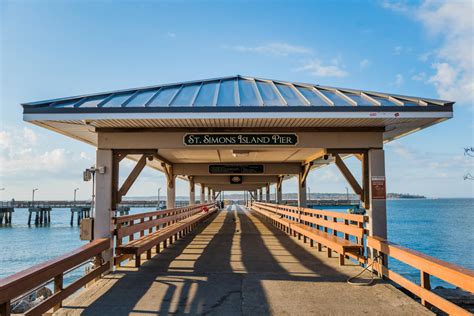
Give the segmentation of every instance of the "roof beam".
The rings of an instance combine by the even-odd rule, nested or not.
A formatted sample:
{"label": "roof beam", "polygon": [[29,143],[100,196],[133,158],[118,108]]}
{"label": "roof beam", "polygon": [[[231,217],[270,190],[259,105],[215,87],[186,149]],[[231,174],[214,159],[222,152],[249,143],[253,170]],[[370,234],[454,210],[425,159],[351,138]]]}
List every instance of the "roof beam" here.
{"label": "roof beam", "polygon": [[141,92],[141,90],[136,90],[132,95],[123,102],[122,101],[121,107],[126,107],[126,105],[128,105],[135,97],[135,96]]}
{"label": "roof beam", "polygon": [[376,106],[380,106],[382,105],[380,101],[375,100],[375,99],[368,95],[363,92],[361,92],[361,96],[370,102],[376,105]]}
{"label": "roof beam", "polygon": [[195,101],[203,85],[203,83],[201,83],[196,89],[196,90],[191,100],[190,105],[190,106],[194,106]]}
{"label": "roof beam", "polygon": [[[264,174],[240,174],[243,176],[248,175],[246,176],[281,175],[295,175],[300,173],[301,169],[301,163],[252,163],[263,165],[264,169]],[[206,176],[213,176],[209,172],[209,166],[211,165],[220,164],[218,163],[174,163],[174,173],[177,175],[183,175]],[[236,175],[234,174],[214,174],[214,176],[231,175]],[[243,163],[227,163],[230,165],[240,165]]]}
{"label": "roof beam", "polygon": [[363,194],[363,190],[362,188],[357,181],[343,161],[339,154],[335,154],[335,163],[356,194],[358,194],[362,199]]}
{"label": "roof beam", "polygon": [[311,170],[312,164],[312,162],[308,163],[307,163],[302,166],[301,176],[300,181],[300,185],[304,185],[302,184],[305,183],[310,170]]}
{"label": "roof beam", "polygon": [[172,165],[172,163],[168,160],[157,153],[153,155],[153,157],[161,162],[165,163],[169,165]]}
{"label": "roof beam", "polygon": [[297,88],[292,84],[288,84],[288,85],[295,93],[304,103],[306,103],[307,106],[310,106],[311,104],[311,103]]}
{"label": "roof beam", "polygon": [[346,95],[342,92],[336,89],[336,90],[332,91],[334,92],[343,99],[347,101],[347,102],[353,106],[357,106],[358,105],[356,101],[352,99],[348,96]]}
{"label": "roof beam", "polygon": [[237,106],[240,106],[240,100],[239,87],[238,82],[239,78],[236,78],[234,82],[234,100]]}
{"label": "roof beam", "polygon": [[147,155],[142,155],[142,156],[138,161],[134,168],[129,175],[119,190],[118,195],[118,199],[121,200],[124,195],[126,195],[130,188],[136,180],[146,164]]}
{"label": "roof beam", "polygon": [[163,163],[161,165],[163,169],[167,179],[167,185],[169,188],[173,188],[174,186],[174,182],[173,180],[175,177],[173,165],[170,165]]}
{"label": "roof beam", "polygon": [[211,184],[210,185],[206,184],[206,187],[208,187],[213,190],[218,191],[236,191],[255,190],[260,189],[266,186],[266,183],[262,183],[260,184],[213,184],[215,185]]}
{"label": "roof beam", "polygon": [[283,97],[273,81],[268,82],[270,83],[273,89],[280,100],[285,106],[288,106],[288,103],[287,102]]}
{"label": "roof beam", "polygon": [[145,107],[148,107],[156,98],[160,93],[162,90],[162,88],[159,88],[151,97],[145,104]]}
{"label": "roof beam", "polygon": [[182,85],[177,89],[173,95],[170,100],[169,100],[167,105],[170,106],[184,86],[184,84]]}
{"label": "roof beam", "polygon": [[219,80],[216,84],[215,92],[212,103],[212,106],[217,106],[218,99],[220,88],[222,81],[223,80]]}
{"label": "roof beam", "polygon": [[257,99],[259,103],[259,106],[263,106],[265,105],[262,98],[259,90],[255,79],[252,78],[251,80],[253,84],[254,91]]}
{"label": "roof beam", "polygon": [[329,105],[331,106],[335,106],[334,102],[331,100],[317,89],[314,87],[312,87],[312,91],[320,97],[325,102]]}
{"label": "roof beam", "polygon": [[[242,184],[250,184],[271,183],[277,183],[279,180],[279,176],[275,175],[243,175],[242,178]],[[207,176],[194,176],[195,182],[201,183],[205,183],[206,185],[221,184],[230,184],[230,177],[232,176],[226,175],[209,175]]]}

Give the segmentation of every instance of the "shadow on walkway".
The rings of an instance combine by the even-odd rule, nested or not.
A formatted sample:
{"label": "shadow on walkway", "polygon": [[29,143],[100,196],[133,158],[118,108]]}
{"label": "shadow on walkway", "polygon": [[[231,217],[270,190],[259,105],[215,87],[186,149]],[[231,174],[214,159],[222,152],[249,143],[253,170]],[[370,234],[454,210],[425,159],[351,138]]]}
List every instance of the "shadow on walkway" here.
{"label": "shadow on walkway", "polygon": [[[300,244],[264,220],[238,206],[234,206],[222,211],[205,224],[151,259],[145,262],[140,269],[122,269],[106,277],[118,279],[110,288],[82,311],[84,315],[102,315],[106,314],[127,315],[131,313],[164,315],[175,314],[185,315],[208,314],[230,315],[253,314],[270,314],[269,302],[263,283],[269,280],[299,282],[345,282],[345,276],[318,259]],[[79,311],[81,307],[66,306],[62,311]]]}

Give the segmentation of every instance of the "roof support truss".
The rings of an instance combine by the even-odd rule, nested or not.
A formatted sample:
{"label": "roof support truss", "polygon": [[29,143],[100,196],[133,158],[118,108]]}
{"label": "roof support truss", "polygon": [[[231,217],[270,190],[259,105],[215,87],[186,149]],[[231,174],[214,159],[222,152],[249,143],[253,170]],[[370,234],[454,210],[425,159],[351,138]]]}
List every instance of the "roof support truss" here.
{"label": "roof support truss", "polygon": [[355,193],[359,195],[362,200],[363,196],[363,190],[362,188],[357,181],[343,161],[339,154],[335,154],[335,163],[338,168],[351,186]]}
{"label": "roof support truss", "polygon": [[120,188],[118,194],[119,199],[121,200],[124,195],[126,195],[132,185],[136,180],[145,166],[146,166],[146,158],[150,158],[145,155],[142,155],[140,159],[138,161],[134,168]]}

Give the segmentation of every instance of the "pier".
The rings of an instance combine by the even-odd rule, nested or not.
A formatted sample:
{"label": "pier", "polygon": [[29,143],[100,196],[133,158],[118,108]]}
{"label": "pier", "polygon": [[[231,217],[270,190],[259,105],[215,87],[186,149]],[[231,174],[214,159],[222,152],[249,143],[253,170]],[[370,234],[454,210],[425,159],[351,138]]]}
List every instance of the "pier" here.
{"label": "pier", "polygon": [[[95,201],[92,227],[87,227],[81,236],[91,236],[90,243],[62,256],[0,280],[0,305],[3,315],[14,313],[18,299],[39,286],[53,282],[54,293],[22,313],[33,315],[50,312],[60,314],[196,314],[242,315],[255,314],[391,314],[422,315],[441,311],[448,314],[470,315],[469,311],[432,291],[430,280],[434,277],[467,291],[474,293],[474,272],[393,243],[387,237],[385,143],[453,117],[453,102],[367,91],[240,76],[235,76],[35,102],[23,104],[26,121],[96,146]],[[307,182],[309,171],[318,176],[318,170],[333,163],[360,200],[340,202],[351,208],[361,207],[362,212],[346,213],[320,209],[308,199]],[[163,172],[166,178],[166,209],[127,215],[120,212],[127,194],[145,167]],[[415,283],[390,269],[392,258],[420,271],[421,282]],[[189,182],[189,205],[176,205],[176,178]],[[242,204],[221,208],[220,197],[228,191],[245,193]],[[295,202],[283,200],[283,181],[295,180],[298,194]],[[84,275],[68,285],[64,285],[64,277],[72,268],[90,266]],[[133,160],[136,164],[123,183],[118,182],[123,159]],[[352,156],[360,166],[361,174],[356,176],[347,161]],[[84,291],[71,295],[90,283]],[[404,293],[411,292],[418,301]]]}
{"label": "pier", "polygon": [[4,223],[7,225],[12,223],[12,217],[14,210],[14,208],[12,207],[2,207],[4,206],[0,207],[0,225]]}
{"label": "pier", "polygon": [[32,215],[34,212],[34,224],[37,225],[43,225],[43,224],[47,225],[51,223],[51,210],[53,210],[49,207],[41,207],[37,206],[39,207],[30,207],[28,210],[29,213],[28,218],[28,226],[30,226],[31,225]]}
{"label": "pier", "polygon": [[87,207],[71,207],[71,211],[70,226],[73,226],[74,220],[74,214],[76,214],[77,219],[77,223],[78,227],[80,225],[80,221],[84,218],[88,218],[91,216],[90,211],[91,213],[91,209],[90,205],[89,207],[85,206]]}

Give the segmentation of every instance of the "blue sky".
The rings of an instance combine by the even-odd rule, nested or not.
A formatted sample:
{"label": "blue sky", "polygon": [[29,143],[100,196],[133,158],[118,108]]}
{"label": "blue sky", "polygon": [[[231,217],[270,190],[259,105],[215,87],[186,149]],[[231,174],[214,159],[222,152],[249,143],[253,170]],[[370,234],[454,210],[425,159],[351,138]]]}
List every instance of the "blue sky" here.
{"label": "blue sky", "polygon": [[[23,102],[156,84],[237,74],[445,99],[457,101],[453,119],[386,145],[386,165],[389,192],[405,192],[437,197],[474,197],[473,181],[463,181],[463,175],[474,170],[473,159],[463,156],[464,147],[473,145],[474,73],[473,1],[433,2],[291,1],[192,1],[7,1],[1,1],[0,182],[0,199],[29,199],[32,187],[39,187],[38,199],[71,199],[74,187],[80,187],[78,198],[89,198],[90,184],[82,184],[81,171],[94,163],[94,148],[49,131],[24,123],[19,103]],[[310,172],[309,183],[312,192],[345,192],[346,183],[336,168],[331,167]],[[128,195],[154,195],[158,186],[164,187],[164,176],[157,171],[147,170]],[[179,181],[177,188],[179,196],[187,193],[187,183]],[[295,192],[295,180],[284,184],[284,191]],[[361,171],[356,161],[351,161],[350,165],[357,174]],[[125,174],[132,164],[126,163]]]}

